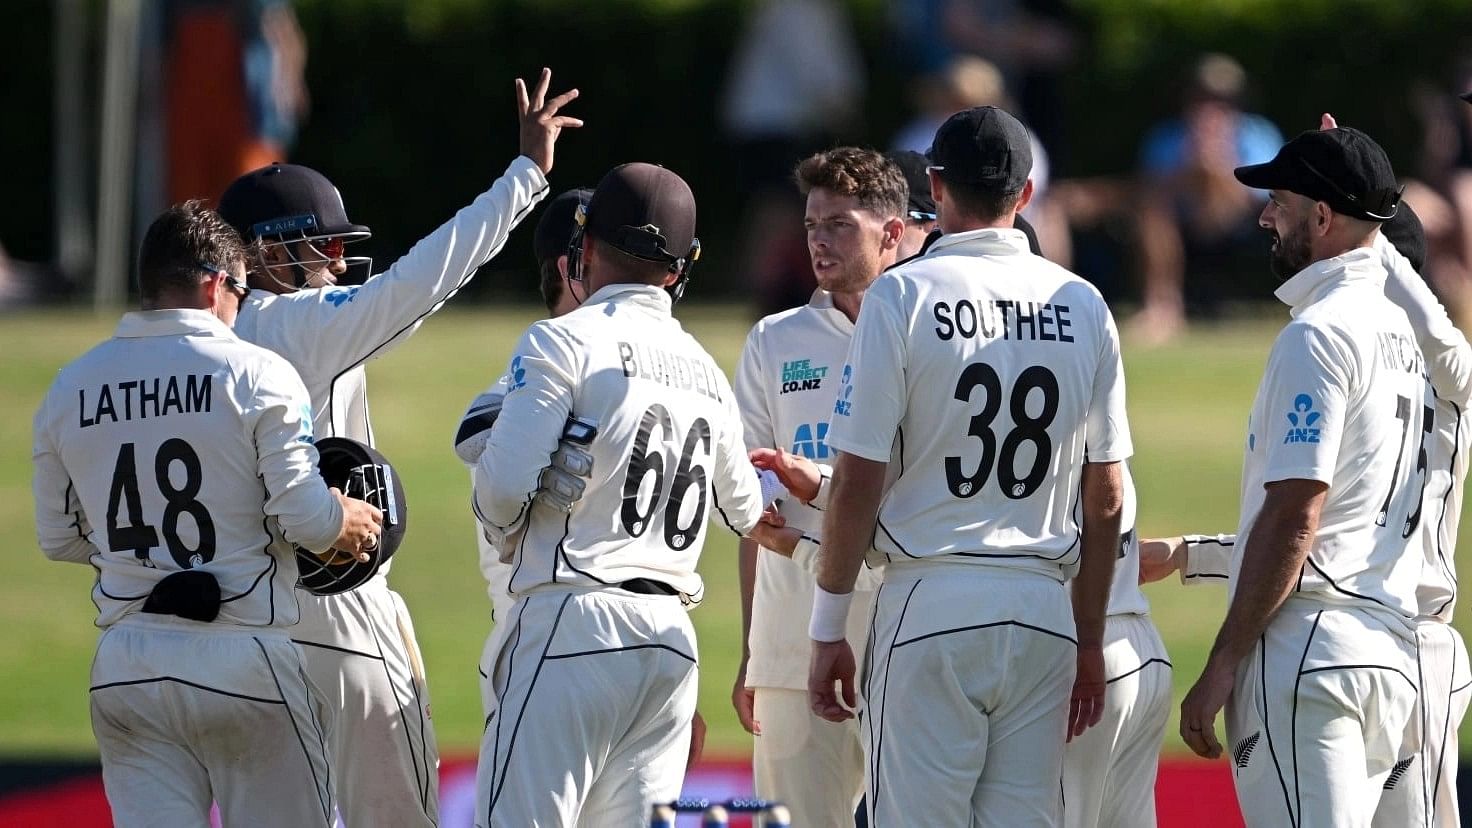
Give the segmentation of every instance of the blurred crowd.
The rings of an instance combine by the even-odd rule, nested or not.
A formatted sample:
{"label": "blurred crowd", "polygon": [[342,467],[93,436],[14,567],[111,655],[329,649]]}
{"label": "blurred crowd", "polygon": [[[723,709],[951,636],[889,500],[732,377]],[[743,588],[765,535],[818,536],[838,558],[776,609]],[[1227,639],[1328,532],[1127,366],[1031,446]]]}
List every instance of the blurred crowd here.
{"label": "blurred crowd", "polygon": [[[1242,65],[1228,54],[1204,54],[1177,75],[1175,113],[1143,130],[1132,174],[1086,179],[1054,178],[1054,159],[1067,157],[1060,78],[1080,60],[1080,34],[1065,0],[890,0],[892,30],[899,63],[908,74],[910,121],[889,139],[887,149],[925,152],[936,129],[953,112],[981,105],[996,105],[1017,114],[1032,131],[1036,195],[1026,211],[1047,256],[1098,282],[1113,304],[1134,308],[1120,317],[1130,337],[1141,344],[1165,342],[1182,331],[1190,318],[1217,317],[1235,300],[1263,293],[1243,286],[1242,274],[1259,272],[1265,237],[1256,224],[1267,194],[1244,187],[1231,175],[1234,167],[1269,161],[1287,138],[1317,123],[1278,125],[1252,110],[1252,83]],[[865,89],[864,72],[847,7],[841,0],[766,0],[758,4],[739,43],[725,92],[724,124],[743,173],[745,213],[743,273],[754,274],[761,314],[804,302],[812,289],[801,229],[801,205],[789,174],[796,159],[851,132]],[[1425,142],[1415,169],[1401,170],[1409,201],[1426,220],[1432,251],[1427,277],[1458,318],[1472,316],[1472,112],[1454,97],[1472,87],[1471,58],[1444,85],[1416,90]],[[1104,263],[1093,249],[1075,250],[1075,239],[1103,226],[1119,244]]]}
{"label": "blurred crowd", "polygon": [[[1069,176],[1068,136],[1082,134],[1062,103],[1064,73],[1087,70],[1083,31],[1070,0],[888,0],[886,55],[866,55],[856,34],[851,4],[838,0],[754,0],[726,67],[719,117],[743,215],[730,266],[751,284],[760,313],[803,303],[813,289],[792,165],[817,149],[868,135],[881,149],[925,152],[936,127],[953,112],[979,105],[997,105],[1017,114],[1032,131],[1036,195],[1026,211],[1047,256],[1096,282],[1117,309],[1121,323],[1136,342],[1164,342],[1185,329],[1188,319],[1219,316],[1236,300],[1263,295],[1257,283],[1264,240],[1256,221],[1266,195],[1238,184],[1231,169],[1271,158],[1285,139],[1317,123],[1276,124],[1253,110],[1253,79],[1230,54],[1205,54],[1173,73],[1174,114],[1156,123],[1130,129],[1142,135],[1133,162],[1116,165],[1124,173],[1087,178]],[[220,190],[239,173],[291,156],[292,143],[309,107],[306,77],[307,44],[289,0],[153,0],[145,5],[140,81],[160,104],[139,112],[139,212]],[[1472,111],[1454,98],[1472,87],[1471,55],[1436,82],[1418,81],[1412,95],[1423,141],[1417,158],[1400,160],[1406,197],[1426,224],[1430,247],[1427,277],[1458,319],[1472,317]],[[864,115],[877,106],[865,73],[875,67],[904,73],[907,99],[892,102],[909,119],[893,135],[874,135]],[[8,260],[0,239],[0,308],[48,296],[46,269]]]}

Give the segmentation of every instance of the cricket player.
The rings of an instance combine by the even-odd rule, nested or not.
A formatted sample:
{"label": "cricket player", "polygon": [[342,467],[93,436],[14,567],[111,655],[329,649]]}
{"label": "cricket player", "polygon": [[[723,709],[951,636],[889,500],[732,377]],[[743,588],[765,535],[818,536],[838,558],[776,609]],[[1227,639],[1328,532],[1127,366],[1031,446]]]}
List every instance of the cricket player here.
{"label": "cricket player", "polygon": [[92,594],[102,631],[91,671],[90,706],[112,818],[118,826],[207,826],[214,801],[226,825],[331,826],[333,818],[327,740],[335,711],[306,677],[301,652],[286,632],[299,616],[295,544],[326,556],[334,546],[365,559],[381,531],[381,515],[371,506],[329,489],[318,474],[309,398],[293,368],[278,355],[240,340],[229,329],[246,294],[244,250],[236,233],[214,212],[192,201],[163,212],[146,232],[138,258],[142,310],[125,314],[112,337],[62,369],[36,415],[33,452],[35,509],[39,546],[50,559],[91,565],[97,574]]}
{"label": "cricket player", "polygon": [[[805,227],[817,288],[807,305],[763,318],[749,333],[736,374],[736,393],[748,449],[783,449],[816,462],[831,463],[826,437],[843,366],[865,289],[895,260],[905,234],[906,182],[900,170],[879,152],[842,146],[811,156],[796,166],[795,178],[806,199]],[[806,680],[809,645],[801,621],[810,615],[814,576],[791,559],[743,539],[740,552],[744,652],[732,696],[739,721],[754,736],[753,767],[757,796],[787,805],[796,825],[850,827],[863,791],[863,752],[857,721],[827,722],[813,715],[807,699]],[[862,651],[876,582],[871,576],[861,587],[845,634],[852,647]],[[786,523],[816,541],[821,535],[822,511],[790,497],[780,509]]]}
{"label": "cricket player", "polygon": [[1193,751],[1208,758],[1222,755],[1213,720],[1224,705],[1239,802],[1248,825],[1369,825],[1384,789],[1394,786],[1415,758],[1415,745],[1404,745],[1420,682],[1416,665],[1417,586],[1423,557],[1406,541],[1418,531],[1427,471],[1425,409],[1433,404],[1420,348],[1405,312],[1386,297],[1386,269],[1375,245],[1381,223],[1395,216],[1400,195],[1387,157],[1373,140],[1357,130],[1337,128],[1303,133],[1284,146],[1272,161],[1235,170],[1241,183],[1271,192],[1259,222],[1274,238],[1269,263],[1284,283],[1276,292],[1294,316],[1275,342],[1251,415],[1244,463],[1241,517],[1231,561],[1229,610],[1201,677],[1181,705],[1181,734]]}
{"label": "cricket player", "polygon": [[[981,107],[957,113],[939,129],[929,154],[942,236],[922,256],[881,276],[865,294],[828,435],[829,450],[837,452],[819,559],[810,636],[814,640],[809,683],[810,701],[819,716],[837,722],[853,716],[855,659],[845,635],[854,582],[864,555],[884,570],[870,634],[862,725],[869,771],[866,797],[871,825],[1060,825],[1063,734],[1077,735],[1100,718],[1104,693],[1103,620],[1120,533],[1121,463],[1131,452],[1116,328],[1099,292],[1078,277],[1030,253],[1012,218],[1032,194],[1030,139],[1019,121],[999,109]],[[886,492],[884,479],[891,465],[898,474]],[[1077,570],[1071,598],[1066,580]]]}
{"label": "cricket player", "polygon": [[[1394,218],[1384,224],[1375,246],[1388,273],[1385,295],[1405,311],[1421,347],[1436,398],[1427,420],[1433,427],[1426,440],[1422,510],[1414,536],[1406,540],[1425,557],[1416,593],[1419,613],[1416,624],[1420,694],[1407,731],[1408,744],[1420,744],[1418,756],[1382,793],[1374,824],[1388,828],[1416,819],[1434,827],[1461,825],[1456,795],[1457,729],[1466,710],[1472,677],[1469,673],[1467,651],[1459,633],[1449,624],[1456,595],[1454,551],[1472,427],[1466,411],[1472,400],[1472,350],[1418,274],[1425,257],[1425,233],[1409,204],[1401,203]],[[1153,581],[1179,571],[1182,583],[1227,583],[1235,535],[1189,536],[1146,543],[1153,551],[1142,559],[1142,581]]]}
{"label": "cricket player", "polygon": [[[582,124],[558,111],[577,96],[576,89],[547,100],[550,72],[544,69],[533,94],[517,79],[522,153],[491,187],[382,273],[353,288],[332,286],[345,271],[344,243],[368,236],[368,228],[349,222],[339,193],[325,177],[303,166],[273,165],[250,173],[234,182],[220,198],[220,213],[249,241],[261,242],[251,281],[259,290],[243,307],[235,329],[242,339],[270,348],[294,363],[311,395],[319,435],[349,437],[371,445],[374,438],[367,405],[365,364],[401,343],[499,251],[510,232],[545,195],[559,130]],[[429,697],[411,619],[401,598],[388,587],[386,565],[374,579],[354,590],[333,596],[301,596],[304,613],[292,637],[306,648],[308,673],[354,726],[339,728],[332,742],[339,807],[348,828],[423,826],[438,823],[438,752],[429,715]]]}
{"label": "cricket player", "polygon": [[[508,392],[475,472],[475,506],[480,523],[513,553],[509,589],[517,602],[488,647],[493,706],[484,732],[477,775],[478,826],[643,824],[654,802],[677,797],[685,767],[695,700],[698,652],[686,609],[704,596],[695,568],[709,518],[774,545],[758,526],[763,504],[762,488],[746,457],[735,398],[715,362],[669,313],[698,251],[694,197],[680,176],[650,164],[625,164],[607,173],[590,199],[572,252],[570,278],[581,307],[559,318],[537,322],[523,336],[510,363]],[[592,469],[584,496],[565,513],[534,499],[570,417],[591,426]]]}
{"label": "cricket player", "polygon": [[907,183],[908,195],[904,218],[904,231],[896,253],[896,261],[908,259],[919,253],[923,248],[928,237],[936,230],[937,218],[935,203],[930,188],[928,172],[929,161],[923,154],[909,150],[896,150],[884,155],[901,170]]}
{"label": "cricket player", "polygon": [[[578,304],[567,282],[567,251],[577,225],[575,219],[578,208],[585,205],[593,192],[588,189],[567,190],[548,202],[535,228],[533,248],[538,264],[540,293],[552,319],[560,317],[576,308]],[[495,421],[499,416],[510,378],[504,375],[471,402],[457,429],[454,448],[458,457],[473,473]],[[488,593],[492,603],[492,621],[505,618],[513,602],[507,588],[512,567],[501,559],[501,552],[488,541],[483,530],[476,533],[481,570],[488,583]],[[576,444],[563,441],[559,448],[569,451],[581,451]],[[480,671],[483,682],[488,677],[483,664]],[[544,487],[538,494],[544,498],[549,494]]]}

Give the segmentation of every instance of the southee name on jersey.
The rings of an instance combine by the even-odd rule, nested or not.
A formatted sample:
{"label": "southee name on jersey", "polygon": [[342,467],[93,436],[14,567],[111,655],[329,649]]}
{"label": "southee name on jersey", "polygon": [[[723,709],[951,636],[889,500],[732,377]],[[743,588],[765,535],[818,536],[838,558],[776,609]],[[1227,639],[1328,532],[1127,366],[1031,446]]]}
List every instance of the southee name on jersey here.
{"label": "southee name on jersey", "polygon": [[1068,305],[1002,299],[974,301],[961,299],[952,304],[941,300],[933,304],[933,315],[936,322],[935,332],[940,340],[946,341],[958,336],[969,339],[976,338],[1044,341],[1073,342],[1074,338],[1068,329],[1072,327]]}
{"label": "southee name on jersey", "polygon": [[177,413],[209,413],[211,406],[212,375],[207,374],[191,374],[184,377],[152,378],[104,384],[90,395],[88,389],[78,389],[79,401],[79,427],[84,428],[106,422],[130,421],[136,419],[157,418]]}
{"label": "southee name on jersey", "polygon": [[828,370],[827,366],[812,366],[810,358],[783,362],[782,370],[782,381],[779,393],[784,394],[795,391],[819,390]]}
{"label": "southee name on jersey", "polygon": [[692,391],[720,402],[719,384],[714,377],[716,369],[712,365],[666,350],[637,343],[619,341],[618,346],[620,360],[625,377],[643,379],[681,390]]}

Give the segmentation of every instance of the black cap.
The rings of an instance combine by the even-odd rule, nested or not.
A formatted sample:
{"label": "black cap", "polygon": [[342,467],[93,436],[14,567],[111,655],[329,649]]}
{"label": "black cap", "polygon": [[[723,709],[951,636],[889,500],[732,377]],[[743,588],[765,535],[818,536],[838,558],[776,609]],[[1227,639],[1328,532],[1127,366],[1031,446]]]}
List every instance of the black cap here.
{"label": "black cap", "polygon": [[1003,193],[1020,192],[1028,179],[1033,163],[1030,138],[1026,129],[1015,117],[997,107],[985,106],[961,111],[951,116],[937,131],[927,155],[931,164],[940,168],[940,174],[946,181],[987,186]]}
{"label": "black cap", "polygon": [[1395,216],[1381,225],[1381,231],[1401,255],[1407,259],[1418,273],[1422,272],[1426,257],[1427,244],[1423,225],[1409,204],[1401,202]]}
{"label": "black cap", "polygon": [[1463,100],[1469,103],[1472,103],[1472,92],[1468,92],[1458,96]]}
{"label": "black cap", "polygon": [[548,202],[535,228],[533,241],[534,253],[539,263],[566,254],[576,228],[576,216],[578,207],[587,205],[593,193],[592,189],[581,188],[563,192]]}
{"label": "black cap", "polygon": [[220,197],[218,212],[248,242],[258,239],[284,236],[365,238],[370,235],[369,227],[349,222],[339,191],[324,175],[305,166],[286,164],[273,164],[238,177]]}
{"label": "black cap", "polygon": [[[898,166],[907,181],[909,194],[907,209],[912,220],[934,220],[936,213],[936,206],[932,195],[928,171],[929,161],[923,154],[908,150],[887,152],[885,157]],[[916,213],[923,214],[916,217]]]}
{"label": "black cap", "polygon": [[1335,212],[1366,221],[1386,221],[1395,215],[1401,192],[1387,155],[1375,141],[1358,129],[1340,128],[1303,132],[1283,146],[1272,160],[1266,163],[1235,168],[1234,174],[1241,183],[1253,188],[1286,190],[1328,204]]}
{"label": "black cap", "polygon": [[660,166],[644,163],[629,163],[614,168],[603,177],[590,199],[587,210],[586,232],[635,258],[674,265],[689,254],[695,241],[696,207],[694,197],[688,185],[680,176]]}

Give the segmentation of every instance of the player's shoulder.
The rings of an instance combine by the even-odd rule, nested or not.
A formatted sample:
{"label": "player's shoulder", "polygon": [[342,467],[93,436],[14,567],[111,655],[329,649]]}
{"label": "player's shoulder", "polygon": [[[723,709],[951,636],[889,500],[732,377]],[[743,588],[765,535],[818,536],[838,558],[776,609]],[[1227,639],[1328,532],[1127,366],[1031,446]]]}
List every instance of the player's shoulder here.
{"label": "player's shoulder", "polygon": [[816,330],[821,330],[826,324],[822,310],[811,303],[806,303],[799,306],[764,316],[754,325],[748,338],[766,343],[776,339],[792,336],[809,337]]}

